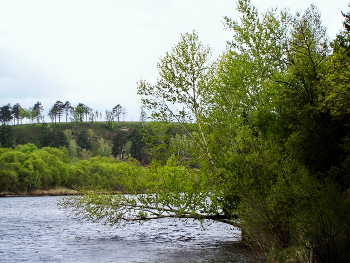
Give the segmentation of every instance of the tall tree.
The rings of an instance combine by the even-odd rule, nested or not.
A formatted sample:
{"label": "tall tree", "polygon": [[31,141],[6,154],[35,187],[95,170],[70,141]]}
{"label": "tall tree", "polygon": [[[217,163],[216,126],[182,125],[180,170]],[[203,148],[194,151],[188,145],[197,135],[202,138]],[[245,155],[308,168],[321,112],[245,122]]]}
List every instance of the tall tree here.
{"label": "tall tree", "polygon": [[71,106],[72,107],[70,102],[68,101],[66,101],[63,106],[64,109],[66,113],[66,122],[68,122],[68,116],[71,110]]}
{"label": "tall tree", "polygon": [[112,110],[112,111],[114,115],[117,119],[117,120],[119,124],[120,118],[120,116],[122,112],[122,108],[124,108],[119,104],[115,106]]}
{"label": "tall tree", "polygon": [[34,114],[35,112],[34,118],[37,118],[37,122],[40,123],[40,119],[44,116],[42,116],[42,112],[44,109],[41,103],[41,102],[38,101],[38,102],[34,104],[33,108]]}
{"label": "tall tree", "polygon": [[28,110],[28,116],[32,124],[34,124],[34,120],[35,120],[37,112],[36,111],[33,107],[30,107]]}
{"label": "tall tree", "polygon": [[128,136],[128,140],[132,143],[131,146],[130,152],[131,156],[141,162],[142,162],[143,159],[145,155],[144,149],[145,145],[143,141],[142,142],[143,137],[141,133],[137,130],[136,129],[132,131],[132,133]]}
{"label": "tall tree", "polygon": [[106,110],[105,115],[106,113],[106,125],[111,131],[114,127],[114,120],[115,116],[113,112]]}
{"label": "tall tree", "polygon": [[208,72],[210,68],[209,61],[211,52],[209,47],[205,46],[198,40],[198,36],[196,32],[182,34],[179,43],[172,48],[171,52],[167,52],[157,65],[159,72],[159,77],[156,85],[151,85],[142,79],[138,84],[138,94],[144,96],[142,101],[146,108],[153,111],[151,117],[154,121],[167,122],[177,121],[187,134],[197,145],[206,158],[214,165],[203,128],[203,123],[201,119],[205,112],[206,107],[203,103],[203,98],[208,78]]}
{"label": "tall tree", "polygon": [[84,118],[84,116],[86,113],[87,106],[85,104],[81,103],[79,103],[76,108],[79,110],[79,113],[81,117],[81,122],[83,122]]}
{"label": "tall tree", "polygon": [[93,110],[84,104],[83,103],[79,103],[77,107],[80,107],[82,111],[82,120],[83,120],[84,115],[86,119],[86,123],[88,121],[88,117],[90,113]]}
{"label": "tall tree", "polygon": [[123,117],[123,122],[125,122],[125,117],[127,113],[127,109],[124,107],[122,107],[122,112],[121,110]]}
{"label": "tall tree", "polygon": [[140,121],[142,125],[142,127],[143,127],[146,121],[147,117],[147,115],[145,111],[143,106],[141,106],[140,109],[141,110],[140,117]]}
{"label": "tall tree", "polygon": [[87,123],[90,118],[91,114],[93,111],[93,109],[89,107],[87,107],[84,109],[84,113],[86,118],[86,121]]}
{"label": "tall tree", "polygon": [[29,110],[23,109],[25,108],[20,108],[19,111],[19,116],[21,120],[21,124],[23,124],[23,119],[26,118],[28,119],[30,115],[28,111]]}
{"label": "tall tree", "polygon": [[71,121],[76,123],[83,122],[84,112],[83,106],[86,106],[80,103],[75,107],[71,107],[70,109],[71,117]]}
{"label": "tall tree", "polygon": [[56,105],[55,103],[51,108],[48,113],[49,118],[50,117],[52,123],[54,119],[55,121],[55,125],[56,123],[56,118],[58,114],[58,109]]}
{"label": "tall tree", "polygon": [[57,110],[57,114],[59,119],[59,124],[60,122],[62,114],[63,116],[64,108],[64,104],[60,101],[56,101],[56,103],[54,105]]}
{"label": "tall tree", "polygon": [[112,154],[115,158],[119,156],[121,160],[122,159],[124,158],[124,149],[126,142],[127,142],[125,133],[122,130],[118,129],[116,133],[116,134],[112,140],[112,145],[113,143],[112,150]]}
{"label": "tall tree", "polygon": [[4,124],[8,123],[9,122],[13,119],[13,117],[11,109],[12,109],[11,104],[7,104],[0,108],[0,121]]}
{"label": "tall tree", "polygon": [[96,110],[94,115],[95,117],[95,121],[98,122],[99,116],[99,112],[100,111]]}
{"label": "tall tree", "polygon": [[331,164],[328,160],[328,165],[332,165],[333,167],[330,173],[332,179],[338,182],[339,186],[344,189],[348,189],[350,186],[350,179],[348,175],[350,170],[350,148],[349,146],[350,130],[347,124],[350,117],[350,89],[349,85],[350,75],[348,68],[350,67],[350,33],[347,29],[339,33],[331,44],[333,51],[327,62],[327,72],[322,79],[324,81],[323,85],[327,91],[325,94],[326,96],[321,107],[323,111],[327,111],[330,115],[331,125],[328,124],[331,133],[330,138],[326,138],[331,142],[325,148],[332,151],[331,155],[333,160]]}
{"label": "tall tree", "polygon": [[330,54],[329,42],[327,37],[326,30],[322,25],[320,15],[316,7],[312,5],[302,16],[297,16],[292,20],[291,33],[285,50],[286,58],[286,70],[278,76],[277,81],[282,84],[283,96],[281,98],[282,106],[280,111],[283,121],[287,121],[289,133],[287,133],[289,146],[294,149],[300,161],[306,165],[312,173],[323,173],[331,168],[339,157],[339,138],[333,135],[338,124],[334,123],[331,118],[329,111],[323,108],[323,104],[329,91],[328,87],[324,85],[324,78],[327,74],[327,60]]}
{"label": "tall tree", "polygon": [[82,130],[82,131],[79,135],[77,139],[77,143],[82,149],[91,150],[92,150],[92,141],[91,143],[92,138],[90,138],[87,131],[86,130]]}
{"label": "tall tree", "polygon": [[[17,119],[17,124],[19,125],[20,114],[22,108],[19,103],[16,103],[12,108],[12,114],[14,118],[15,119]],[[15,123],[15,122],[14,120],[14,125]]]}

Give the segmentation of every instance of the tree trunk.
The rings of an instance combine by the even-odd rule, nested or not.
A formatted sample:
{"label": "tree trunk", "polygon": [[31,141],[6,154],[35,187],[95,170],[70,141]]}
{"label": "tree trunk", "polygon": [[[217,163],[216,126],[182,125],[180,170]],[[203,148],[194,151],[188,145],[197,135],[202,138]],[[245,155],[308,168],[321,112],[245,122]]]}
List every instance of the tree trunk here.
{"label": "tree trunk", "polygon": [[310,263],[314,263],[314,253],[315,243],[312,243],[310,249]]}

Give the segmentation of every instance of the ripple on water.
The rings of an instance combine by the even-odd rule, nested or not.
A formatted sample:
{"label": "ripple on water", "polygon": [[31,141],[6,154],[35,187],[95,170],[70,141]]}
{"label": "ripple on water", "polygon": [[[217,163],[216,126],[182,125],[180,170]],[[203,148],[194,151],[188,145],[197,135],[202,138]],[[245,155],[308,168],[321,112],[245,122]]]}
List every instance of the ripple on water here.
{"label": "ripple on water", "polygon": [[196,221],[189,220],[186,225],[183,221],[169,219],[163,219],[147,222],[142,225],[134,224],[128,225],[123,228],[117,229],[88,222],[81,222],[67,218],[61,210],[56,205],[56,197],[20,197],[16,198],[0,198],[0,262],[8,263],[17,262],[145,262],[251,262],[248,255],[238,250],[233,249],[233,244],[241,238],[238,230],[231,230],[226,225],[217,223],[209,225],[205,223],[206,230],[203,232],[201,225]]}

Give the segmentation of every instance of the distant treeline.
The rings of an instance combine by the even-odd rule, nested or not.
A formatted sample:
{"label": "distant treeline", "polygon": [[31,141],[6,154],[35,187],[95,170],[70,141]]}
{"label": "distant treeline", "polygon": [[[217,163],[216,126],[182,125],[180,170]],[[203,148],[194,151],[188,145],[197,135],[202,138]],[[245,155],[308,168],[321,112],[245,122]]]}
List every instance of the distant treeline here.
{"label": "distant treeline", "polygon": [[[41,124],[20,126],[14,127],[3,124],[0,128],[0,191],[19,193],[50,189],[61,187],[69,188],[84,187],[100,187],[116,191],[127,191],[130,187],[143,178],[146,171],[145,165],[149,164],[154,154],[161,154],[162,157],[157,157],[157,163],[164,163],[175,151],[185,157],[190,157],[182,152],[183,138],[178,134],[179,130],[176,126],[172,125],[164,130],[147,127],[141,127],[141,124],[132,123],[122,127],[118,126],[111,130],[102,123],[83,123],[76,125],[70,125],[66,123],[56,124],[49,124],[43,123]],[[34,140],[34,134],[37,139],[37,145],[30,143],[30,139]]]}
{"label": "distant treeline", "polygon": [[[68,100],[64,103],[60,101],[56,101],[55,105],[52,105],[48,112],[48,116],[54,123],[63,121],[68,122],[96,122],[104,120],[108,123],[116,121],[119,122],[125,120],[127,109],[119,104],[118,104],[110,111],[106,110],[103,117],[103,112],[96,111],[81,102],[74,108]],[[23,124],[23,120],[32,123],[37,123],[44,122],[44,113],[43,115],[44,108],[39,100],[34,106],[27,109],[20,107],[22,106],[18,103],[12,106],[9,104],[0,107],[0,122],[4,124],[11,124],[16,125]],[[141,116],[145,116],[143,113]]]}
{"label": "distant treeline", "polygon": [[17,146],[32,143],[38,148],[49,147],[56,148],[65,147],[68,151],[70,159],[88,159],[94,156],[104,156],[108,157],[112,156],[116,158],[123,159],[126,157],[132,157],[143,163],[147,162],[147,156],[143,139],[144,133],[140,124],[137,123],[129,124],[124,123],[125,127],[115,126],[109,127],[101,123],[79,123],[78,125],[69,123],[55,124],[40,123],[34,126],[30,125],[13,127],[3,124],[0,128],[0,147],[13,149]]}

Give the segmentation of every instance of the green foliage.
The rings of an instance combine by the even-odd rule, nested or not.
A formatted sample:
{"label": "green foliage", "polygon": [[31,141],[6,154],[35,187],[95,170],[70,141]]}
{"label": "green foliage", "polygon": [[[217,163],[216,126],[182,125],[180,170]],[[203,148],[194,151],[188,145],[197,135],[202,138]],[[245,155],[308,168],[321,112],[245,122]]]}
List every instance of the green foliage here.
{"label": "green foliage", "polygon": [[99,140],[98,138],[97,144],[98,146],[96,154],[100,156],[104,156],[109,157],[111,154],[111,149],[107,142],[102,138],[100,138]]}
{"label": "green foliage", "polygon": [[5,124],[11,121],[13,117],[12,116],[11,110],[11,106],[12,105],[8,104],[1,107],[0,108],[0,121],[4,124]]}
{"label": "green foliage", "polygon": [[14,148],[15,144],[15,142],[12,128],[11,127],[6,125],[7,124],[3,124],[0,128],[0,146],[3,147],[10,148]]}
{"label": "green foliage", "polygon": [[116,190],[121,191],[126,191],[129,185],[128,181],[131,174],[141,177],[143,173],[144,168],[131,164],[127,163],[123,163],[114,159],[106,157],[97,156],[92,158],[88,160],[82,160],[77,162],[75,166],[72,167],[72,176],[70,179],[70,184],[78,186],[89,187],[100,186],[106,189]]}
{"label": "green foliage", "polygon": [[21,130],[19,133],[18,131],[15,135],[15,145],[21,145],[26,144],[25,136],[23,132]]}
{"label": "green foliage", "polygon": [[41,102],[37,101],[39,102],[35,103],[33,107],[31,113],[31,117],[33,121],[35,117],[37,119],[37,123],[40,123],[40,118],[41,120],[43,118],[42,113],[42,112],[44,109],[41,103]]}
{"label": "green foliage", "polygon": [[199,171],[176,165],[176,161],[171,157],[167,165],[155,167],[143,173],[140,167],[124,163],[120,163],[119,169],[123,174],[122,181],[123,189],[132,194],[126,195],[108,195],[98,192],[90,191],[83,196],[75,197],[63,198],[60,203],[61,206],[69,211],[71,215],[80,218],[84,218],[96,222],[100,222],[117,226],[122,226],[127,222],[138,220],[144,220],[168,217],[189,218],[196,218],[200,220],[208,218],[220,221],[222,216],[216,214],[209,216],[206,213],[213,210],[213,206],[208,199],[208,195],[202,191],[206,189],[206,183],[202,178]]}
{"label": "green foliage", "polygon": [[[2,187],[2,191],[24,192],[39,189],[43,189],[52,188],[59,185],[62,185],[62,180],[68,176],[67,172],[68,168],[68,152],[65,148],[59,149],[46,147],[40,150],[35,146],[29,143],[28,145],[20,146],[13,150],[1,153],[0,158],[0,165],[2,168],[2,180],[4,184]],[[10,186],[7,182],[11,182]]]}
{"label": "green foliage", "polygon": [[328,108],[323,107],[326,96],[328,95],[329,89],[324,83],[327,67],[327,60],[330,53],[326,32],[321,23],[320,16],[316,8],[312,6],[308,8],[303,16],[298,16],[292,20],[291,27],[291,35],[288,40],[289,46],[288,51],[287,66],[286,70],[279,75],[277,80],[283,85],[281,86],[283,93],[280,98],[283,107],[281,108],[280,113],[282,117],[288,123],[288,132],[283,135],[287,137],[289,150],[294,152],[299,160],[306,165],[307,165],[312,173],[324,173],[329,170],[339,157],[340,153],[339,148],[339,137],[331,135],[341,133],[339,123],[333,121]]}
{"label": "green foliage", "polygon": [[40,136],[40,146],[43,147],[51,147],[55,145],[56,137],[52,129],[49,124],[43,123],[41,127]]}
{"label": "green foliage", "polygon": [[144,148],[143,136],[142,135],[139,131],[135,130],[133,130],[133,132],[129,135],[128,139],[129,139],[131,144],[130,151],[131,156],[141,162],[145,155]]}
{"label": "green foliage", "polygon": [[[18,102],[17,104],[15,104],[12,108],[11,112],[13,116],[14,119],[17,119],[17,124],[19,124],[20,114],[20,113],[22,109],[22,108]],[[15,125],[15,120],[14,122],[14,127]]]}
{"label": "green foliage", "polygon": [[[350,238],[348,234],[350,230],[350,224],[349,220],[350,214],[350,204],[348,194],[342,192],[331,182],[324,184],[309,178],[309,181],[303,182],[302,187],[294,188],[294,193],[300,200],[294,223],[298,234],[296,242],[303,244],[307,249],[313,246],[314,254],[318,257],[320,262],[347,262],[350,255]],[[305,259],[309,255],[305,253]]]}
{"label": "green foliage", "polygon": [[86,130],[83,130],[79,135],[77,139],[77,144],[82,148],[88,150],[92,150],[92,146],[91,139],[93,138],[91,138]]}
{"label": "green foliage", "polygon": [[88,149],[87,151],[84,147],[80,152],[79,150],[79,154],[80,154],[82,159],[85,160],[89,160],[91,158],[92,154]]}
{"label": "green foliage", "polygon": [[54,147],[58,148],[62,146],[67,147],[68,147],[69,144],[66,136],[62,131],[59,131],[56,135],[56,139],[54,143]]}
{"label": "green foliage", "polygon": [[[239,0],[237,6],[241,16],[240,23],[226,18],[226,26],[233,31],[233,40],[228,46],[228,50],[212,65],[208,65],[209,48],[202,46],[195,32],[182,35],[178,44],[159,61],[159,78],[154,86],[142,80],[138,85],[138,94],[143,95],[143,102],[147,108],[153,110],[151,118],[153,122],[143,128],[142,138],[153,160],[144,174],[134,172],[135,167],[119,166],[125,176],[121,178],[123,189],[133,194],[126,196],[102,195],[91,191],[87,196],[64,199],[61,206],[73,212],[75,216],[117,225],[128,222],[167,217],[210,219],[241,227],[243,240],[263,254],[272,262],[347,262],[349,257],[350,225],[349,220],[350,154],[348,68],[350,55],[348,31],[339,35],[331,45],[334,49],[332,53],[317,9],[313,5],[303,14],[290,15],[286,12],[268,11],[261,15],[248,0]],[[112,150],[114,157],[123,152],[125,143],[121,134],[117,134]],[[77,165],[76,175],[81,177],[89,171],[92,158]],[[136,144],[139,136],[136,132],[130,139]]]}
{"label": "green foliage", "polygon": [[35,151],[36,150],[38,150],[37,146],[33,145],[35,144],[28,143],[28,144],[18,146],[17,145],[16,150],[24,153],[32,152],[31,153]]}
{"label": "green foliage", "polygon": [[[93,124],[84,122],[77,125],[73,123],[57,122],[57,124],[49,124],[52,130],[54,139],[54,143],[51,147],[58,147],[62,146],[69,147],[65,144],[65,140],[60,132],[63,132],[67,138],[68,144],[72,139],[76,140],[81,132],[85,129],[89,134],[89,129],[91,129],[93,133],[91,137],[92,151],[95,155],[98,147],[97,142],[98,138],[103,138],[111,146],[111,141],[113,137],[109,135],[113,133],[108,129],[103,122],[95,123]],[[22,125],[10,126],[13,132],[14,142],[14,147],[21,144],[32,143],[40,147],[41,147],[41,143],[42,125],[45,124],[27,125]],[[141,129],[141,123],[134,122],[132,123],[122,123],[125,128],[131,130],[127,134],[131,133],[134,129],[139,130]],[[66,129],[68,133],[68,138],[66,135]]]}
{"label": "green foliage", "polygon": [[18,146],[15,150],[7,148],[0,148],[0,191],[23,192],[30,192],[39,189],[49,189],[57,187],[101,187],[112,190],[125,191],[130,190],[132,185],[143,177],[145,168],[133,162],[123,163],[112,158],[99,156],[91,158],[87,158],[89,151],[85,151],[85,160],[81,160],[74,164],[71,163],[70,153],[65,147],[57,148],[45,147],[39,150],[34,144],[26,144],[28,145]]}
{"label": "green foliage", "polygon": [[[201,118],[205,113],[206,105],[203,103],[209,75],[210,68],[209,61],[211,52],[209,47],[202,44],[199,40],[196,32],[182,34],[180,40],[172,49],[171,52],[167,52],[163,58],[161,58],[157,66],[159,70],[159,77],[156,85],[151,85],[142,79],[138,84],[138,94],[143,96],[142,101],[146,108],[152,110],[151,119],[156,122],[170,123],[176,121],[181,128],[196,144],[201,150],[201,158],[206,158],[212,162],[212,158],[210,154],[202,126],[204,125]],[[176,106],[176,110],[172,109]]]}
{"label": "green foliage", "polygon": [[77,124],[83,122],[84,108],[85,105],[80,103],[75,107],[70,107],[71,115],[70,119],[72,123],[73,122]]}
{"label": "green foliage", "polygon": [[112,150],[112,154],[115,158],[119,156],[120,159],[123,159],[124,157],[126,140],[127,139],[125,134],[121,129],[117,129],[117,130],[116,134],[112,140],[112,145],[113,143]]}
{"label": "green foliage", "polygon": [[69,143],[68,147],[71,158],[73,158],[77,157],[78,152],[79,148],[79,147],[76,142],[75,140],[71,140]]}

